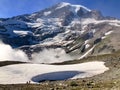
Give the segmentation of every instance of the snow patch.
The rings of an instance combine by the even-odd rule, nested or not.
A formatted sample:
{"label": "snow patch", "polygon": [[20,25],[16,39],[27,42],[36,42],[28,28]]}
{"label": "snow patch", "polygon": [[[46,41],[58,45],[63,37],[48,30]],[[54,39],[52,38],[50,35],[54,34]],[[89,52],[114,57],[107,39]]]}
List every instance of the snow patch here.
{"label": "snow patch", "polygon": [[69,3],[64,2],[60,3],[58,7],[57,6],[56,10],[64,7],[70,5],[70,3]]}
{"label": "snow patch", "polygon": [[109,35],[114,31],[108,31],[106,34],[105,32],[105,36]]}
{"label": "snow patch", "polygon": [[105,39],[106,37],[107,36],[103,36],[102,38],[101,36],[101,39]]}
{"label": "snow patch", "polygon": [[18,35],[31,35],[34,34],[30,31],[25,31],[17,30],[13,30],[14,33]]}
{"label": "snow patch", "polygon": [[34,28],[39,27],[43,25],[43,23],[27,23],[28,25],[28,27],[33,27]]}
{"label": "snow patch", "polygon": [[108,33],[107,31],[103,37],[101,37],[101,39],[105,39],[106,37],[112,33],[114,32],[112,31],[108,31]]}
{"label": "snow patch", "polygon": [[31,81],[31,83],[36,83],[40,81],[49,80],[58,80],[75,79],[80,78],[91,77],[95,75],[103,73],[108,70],[110,69],[106,67],[105,68],[104,62],[100,62],[96,61],[94,62],[90,62],[78,64],[70,65],[59,65],[61,66],[53,65],[36,64],[22,64],[10,65],[2,67],[0,67],[0,84],[16,84],[25,83],[29,81]]}
{"label": "snow patch", "polygon": [[76,13],[81,9],[79,8],[83,8],[85,12],[90,12],[91,10],[81,5],[73,5],[69,3],[63,2],[61,3],[60,3],[58,7],[55,9],[59,9],[67,6],[70,6],[72,11]]}
{"label": "snow patch", "polygon": [[51,14],[51,11],[47,11],[49,12],[44,12],[44,15],[47,16],[47,15]]}
{"label": "snow patch", "polygon": [[93,18],[86,18],[88,19],[83,19],[81,20],[82,22],[83,27],[85,25],[87,25],[91,23],[97,24],[102,23],[107,23],[111,25],[118,26],[120,26],[120,21],[118,20],[96,20]]}
{"label": "snow patch", "polygon": [[85,47],[85,49],[88,49],[91,45],[90,44],[86,44]]}
{"label": "snow patch", "polygon": [[82,55],[79,59],[81,59],[87,56],[95,47],[95,45],[90,49],[86,52],[86,53]]}
{"label": "snow patch", "polygon": [[84,10],[84,12],[90,12],[91,10],[86,7],[85,7],[81,5],[70,5],[75,8],[75,12],[77,13],[80,9],[81,8],[85,9]]}
{"label": "snow patch", "polygon": [[86,44],[90,41],[88,40],[86,40],[85,43]]}
{"label": "snow patch", "polygon": [[31,19],[33,16],[33,18],[37,15],[34,13],[29,16]]}

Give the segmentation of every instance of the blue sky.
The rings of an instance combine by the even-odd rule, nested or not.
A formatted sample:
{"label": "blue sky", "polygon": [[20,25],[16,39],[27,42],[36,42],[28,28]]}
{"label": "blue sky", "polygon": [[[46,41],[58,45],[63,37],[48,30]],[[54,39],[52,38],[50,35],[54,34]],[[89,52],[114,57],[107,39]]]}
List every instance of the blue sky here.
{"label": "blue sky", "polygon": [[43,9],[51,6],[59,2],[68,2],[74,4],[78,4],[83,5],[89,8],[90,9],[96,10],[100,10],[104,16],[110,16],[120,18],[120,0],[0,0],[0,18],[12,17],[13,16],[25,14],[29,14],[34,12],[39,11]]}

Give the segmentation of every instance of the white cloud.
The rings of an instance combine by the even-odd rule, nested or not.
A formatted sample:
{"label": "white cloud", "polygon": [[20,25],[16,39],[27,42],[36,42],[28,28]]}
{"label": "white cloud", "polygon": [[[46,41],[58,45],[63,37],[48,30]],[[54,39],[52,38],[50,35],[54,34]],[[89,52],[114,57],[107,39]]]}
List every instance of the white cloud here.
{"label": "white cloud", "polygon": [[0,43],[0,61],[28,61],[27,55],[22,51],[21,50],[11,49],[13,48],[9,45],[5,44],[1,42]]}
{"label": "white cloud", "polygon": [[63,49],[59,48],[56,49],[45,49],[42,51],[38,53],[36,53],[32,55],[33,59],[33,62],[44,63],[50,63],[61,62],[71,60],[74,58],[67,54],[66,53]]}
{"label": "white cloud", "polygon": [[9,45],[5,44],[2,42],[0,42],[0,61],[16,61],[29,62],[31,61],[33,63],[50,63],[61,62],[71,60],[75,59],[74,58],[67,54],[66,53],[64,50],[64,49],[59,48],[55,49],[45,49],[42,51],[41,52],[32,54],[32,58],[34,59],[30,60],[29,60],[27,56],[22,50],[14,49]]}

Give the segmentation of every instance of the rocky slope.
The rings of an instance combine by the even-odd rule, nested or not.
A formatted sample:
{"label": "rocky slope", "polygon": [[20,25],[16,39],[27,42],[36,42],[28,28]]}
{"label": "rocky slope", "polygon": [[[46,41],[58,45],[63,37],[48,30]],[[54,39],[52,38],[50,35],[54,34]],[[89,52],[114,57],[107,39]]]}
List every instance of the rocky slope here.
{"label": "rocky slope", "polygon": [[0,39],[5,43],[9,44],[14,48],[16,48],[21,49],[27,53],[30,59],[32,58],[31,54],[38,52],[46,48],[49,49],[55,49],[59,48],[64,51],[70,55],[80,59],[88,55],[96,55],[101,54],[112,53],[120,49],[120,42],[119,37],[120,31],[120,20],[110,17],[105,17],[99,12],[101,11],[91,10],[81,5],[71,5],[73,4],[63,2],[55,5],[51,7],[38,12],[32,13],[34,14],[29,14],[17,16],[10,18],[4,19],[0,19]]}

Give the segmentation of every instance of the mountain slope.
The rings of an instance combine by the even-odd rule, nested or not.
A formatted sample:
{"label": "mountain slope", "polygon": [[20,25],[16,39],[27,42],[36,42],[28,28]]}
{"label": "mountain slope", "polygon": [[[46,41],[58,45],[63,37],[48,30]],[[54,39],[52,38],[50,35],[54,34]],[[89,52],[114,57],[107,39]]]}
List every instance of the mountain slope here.
{"label": "mountain slope", "polygon": [[[60,48],[61,52],[63,51],[68,54],[74,57],[75,58],[83,58],[88,55],[94,55],[110,53],[114,52],[120,49],[119,43],[120,43],[119,37],[120,31],[120,20],[113,18],[108,18],[103,16],[99,11],[91,10],[81,5],[71,5],[73,4],[63,2],[55,5],[51,7],[35,13],[31,14],[22,15],[10,18],[4,19],[0,19],[0,37],[3,42],[9,44],[14,48],[21,49],[26,52],[30,59],[32,58],[32,53],[37,53],[45,49],[56,49]],[[58,55],[54,58],[59,58],[60,56]]]}

